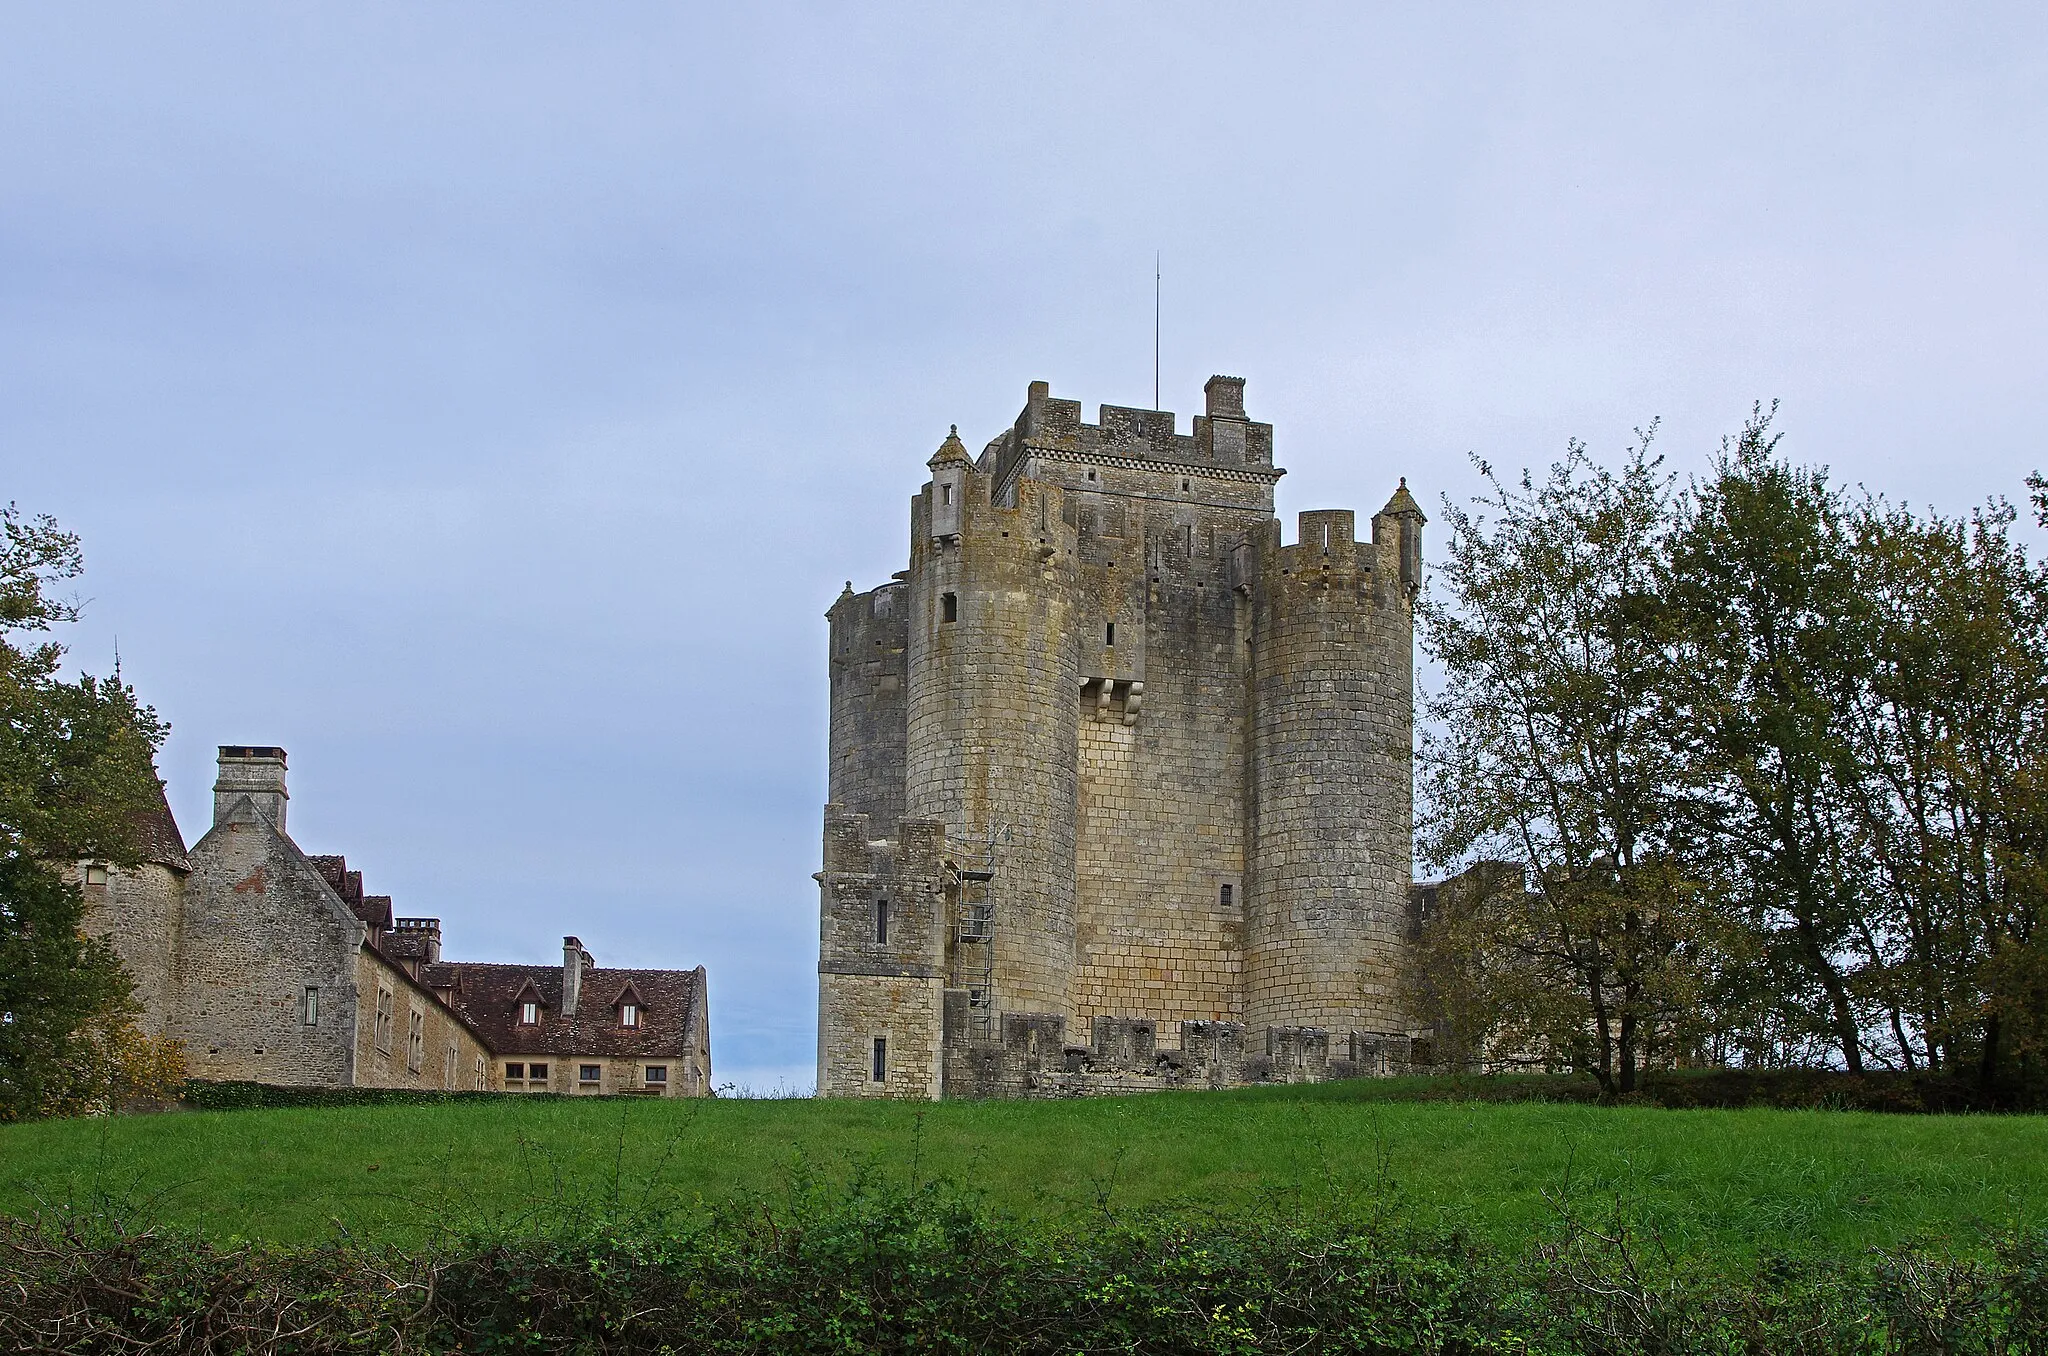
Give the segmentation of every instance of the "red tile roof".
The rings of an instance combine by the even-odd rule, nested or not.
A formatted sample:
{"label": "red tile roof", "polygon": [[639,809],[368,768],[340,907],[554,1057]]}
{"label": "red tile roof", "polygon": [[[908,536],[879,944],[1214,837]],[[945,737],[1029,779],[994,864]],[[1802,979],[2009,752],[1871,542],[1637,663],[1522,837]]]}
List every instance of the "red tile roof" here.
{"label": "red tile roof", "polygon": [[[562,1014],[563,972],[560,966],[444,962],[421,966],[420,977],[481,1033],[490,1049],[500,1055],[533,1054],[676,1058],[692,1053],[688,1035],[695,1002],[702,990],[703,970],[618,969],[585,967],[576,1013]],[[529,984],[543,1009],[539,1026],[518,1025],[518,1005]],[[620,1026],[618,1004],[629,990],[640,1007],[638,1027]]]}

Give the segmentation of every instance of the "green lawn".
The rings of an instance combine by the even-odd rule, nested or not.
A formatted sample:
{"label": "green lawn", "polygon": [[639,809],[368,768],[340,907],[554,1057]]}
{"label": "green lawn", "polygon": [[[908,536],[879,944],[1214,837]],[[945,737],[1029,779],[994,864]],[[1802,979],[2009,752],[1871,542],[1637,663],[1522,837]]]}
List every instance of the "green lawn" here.
{"label": "green lawn", "polygon": [[127,1202],[131,1220],[195,1226],[215,1236],[308,1242],[346,1230],[356,1238],[416,1239],[435,1224],[606,1199],[615,1184],[630,1198],[661,1190],[710,1201],[742,1189],[777,1193],[798,1173],[839,1179],[864,1166],[902,1178],[943,1175],[978,1185],[997,1206],[1033,1216],[1171,1203],[1223,1208],[1310,1203],[1381,1184],[1418,1213],[1468,1222],[1503,1246],[1518,1247],[1555,1221],[1544,1193],[1564,1190],[1596,1212],[1620,1197],[1676,1251],[1733,1258],[1764,1251],[1850,1251],[1912,1237],[1971,1249],[1989,1230],[2048,1223],[2048,1116],[1956,1117],[1789,1111],[1681,1111],[1535,1103],[1394,1102],[1363,1084],[1338,1084],[1073,1102],[950,1103],[930,1106],[836,1101],[651,1102],[497,1099],[442,1105],[192,1113],[0,1127],[0,1212],[104,1192]]}

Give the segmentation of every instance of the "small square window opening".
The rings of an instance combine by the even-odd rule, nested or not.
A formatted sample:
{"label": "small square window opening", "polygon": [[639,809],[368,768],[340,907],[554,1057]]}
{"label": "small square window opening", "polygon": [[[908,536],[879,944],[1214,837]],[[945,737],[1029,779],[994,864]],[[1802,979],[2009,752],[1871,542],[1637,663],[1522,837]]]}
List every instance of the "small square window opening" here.
{"label": "small square window opening", "polygon": [[88,887],[103,887],[107,885],[109,879],[107,865],[92,862],[84,867],[84,884]]}
{"label": "small square window opening", "polygon": [[646,1065],[644,1080],[648,1085],[665,1085],[668,1078],[668,1070],[666,1065]]}

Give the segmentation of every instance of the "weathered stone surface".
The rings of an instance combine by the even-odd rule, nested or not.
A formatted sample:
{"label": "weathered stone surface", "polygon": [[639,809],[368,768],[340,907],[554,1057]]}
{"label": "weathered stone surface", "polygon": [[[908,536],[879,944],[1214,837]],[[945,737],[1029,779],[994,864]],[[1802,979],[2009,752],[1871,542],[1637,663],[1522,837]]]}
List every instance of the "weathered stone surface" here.
{"label": "weathered stone surface", "polygon": [[[822,889],[819,1088],[825,1095],[1064,1095],[1329,1075],[1331,1033],[1349,1057],[1353,1032],[1401,1032],[1392,979],[1408,913],[1413,596],[1420,566],[1421,515],[1403,488],[1358,543],[1349,510],[1302,514],[1298,542],[1284,546],[1273,511],[1272,427],[1246,418],[1241,379],[1216,377],[1190,435],[1177,433],[1172,413],[1102,406],[1097,424],[1035,382],[1015,423],[971,462],[955,435],[929,461],[932,479],[912,501],[910,568],[877,590],[844,593],[831,609],[831,788]],[[883,1029],[919,1066],[938,1047],[939,1079],[855,1077]],[[888,969],[871,938],[873,898],[932,895],[905,915],[920,932],[891,943]],[[1089,1047],[1065,1047],[1067,1029],[1089,1032]],[[1323,1041],[1264,1033],[1314,1027]],[[917,826],[917,861],[898,849]]]}

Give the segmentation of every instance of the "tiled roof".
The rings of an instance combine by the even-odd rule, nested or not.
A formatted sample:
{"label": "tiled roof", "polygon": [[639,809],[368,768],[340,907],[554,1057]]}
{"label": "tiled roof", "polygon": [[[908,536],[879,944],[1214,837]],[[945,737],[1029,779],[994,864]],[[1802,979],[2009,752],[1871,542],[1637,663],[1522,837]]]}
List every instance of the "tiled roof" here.
{"label": "tiled roof", "polygon": [[180,872],[189,872],[191,868],[182,836],[160,784],[157,808],[140,816],[136,822],[138,847],[143,861],[165,866]]}
{"label": "tiled roof", "polygon": [[373,929],[390,929],[394,920],[391,896],[366,896],[363,891],[362,872],[348,869],[344,855],[310,855],[308,860],[360,920]]}
{"label": "tiled roof", "polygon": [[[421,981],[438,992],[482,1034],[489,1049],[500,1055],[533,1054],[676,1058],[689,1053],[687,1034],[703,970],[616,969],[588,967],[583,972],[577,1012],[565,1019],[561,1010],[563,972],[560,966],[441,962],[420,967]],[[530,984],[544,1010],[537,1028],[517,1024],[520,993]],[[616,1005],[630,985],[640,1004],[639,1027],[621,1027]]]}

